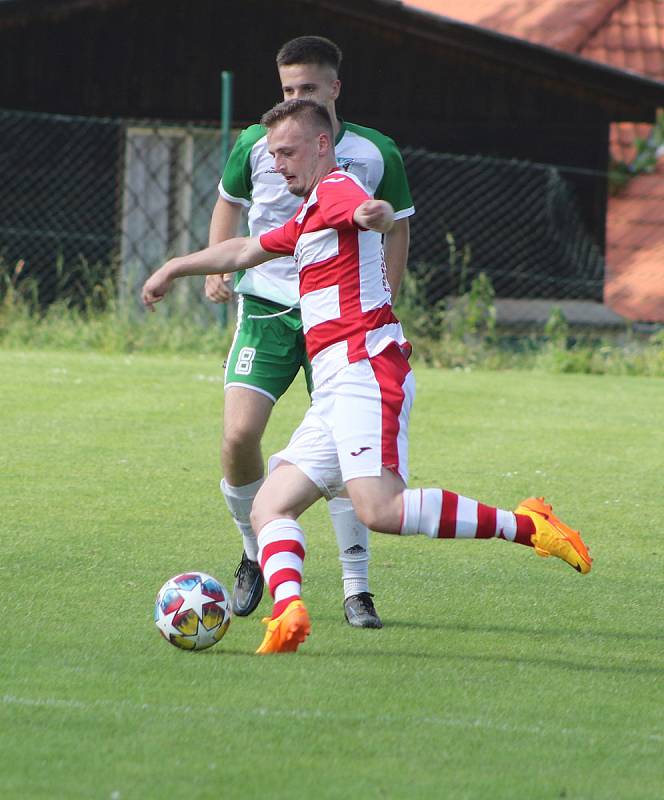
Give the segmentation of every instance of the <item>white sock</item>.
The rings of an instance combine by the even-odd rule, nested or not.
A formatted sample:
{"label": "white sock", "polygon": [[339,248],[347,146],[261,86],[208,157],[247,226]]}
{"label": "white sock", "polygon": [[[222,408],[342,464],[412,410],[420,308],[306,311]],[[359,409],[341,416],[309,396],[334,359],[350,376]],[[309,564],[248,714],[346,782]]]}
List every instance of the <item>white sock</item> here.
{"label": "white sock", "polygon": [[368,529],[357,518],[350,499],[343,497],[338,497],[328,501],[328,508],[336,535],[339,551],[339,558],[342,564],[342,575],[344,587],[344,599],[363,592],[369,592],[368,573],[368,566],[370,558]]}
{"label": "white sock", "polygon": [[250,513],[254,499],[265,478],[261,477],[258,481],[238,487],[232,486],[222,479],[220,483],[220,488],[228,508],[243,539],[243,547],[248,558],[253,561],[258,561],[258,546],[257,539],[250,522]]}
{"label": "white sock", "polygon": [[442,502],[442,493],[440,489],[405,489],[402,494],[403,502],[403,514],[400,535],[424,534],[432,538],[436,538],[439,531]]}

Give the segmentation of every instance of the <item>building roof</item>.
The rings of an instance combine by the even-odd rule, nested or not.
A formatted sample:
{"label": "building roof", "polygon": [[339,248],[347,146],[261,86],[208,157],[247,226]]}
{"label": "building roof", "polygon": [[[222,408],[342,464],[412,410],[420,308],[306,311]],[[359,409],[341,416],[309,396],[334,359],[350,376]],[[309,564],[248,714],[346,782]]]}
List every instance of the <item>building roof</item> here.
{"label": "building roof", "polygon": [[603,23],[607,17],[624,0],[509,0],[472,0],[404,0],[405,5],[419,8],[530,41],[534,43],[569,52],[579,52],[581,43],[585,42]]}
{"label": "building roof", "polygon": [[664,81],[664,2],[660,0],[509,0],[475,0],[471,4],[466,0],[402,0],[405,6],[418,9],[528,41],[535,44],[578,55],[597,62],[659,81]]}
{"label": "building roof", "polygon": [[[664,83],[664,0],[493,0],[404,0],[405,4],[551,47]],[[616,312],[631,319],[664,322],[664,153],[654,173],[635,176],[618,195],[608,198],[605,300]],[[611,125],[610,143],[612,158],[629,164],[636,155],[635,140],[647,138],[651,125],[623,122]]]}
{"label": "building roof", "polygon": [[580,42],[577,51],[588,58],[635,72],[660,81],[664,80],[664,3],[660,0],[624,0],[616,4],[614,9],[591,35]]}

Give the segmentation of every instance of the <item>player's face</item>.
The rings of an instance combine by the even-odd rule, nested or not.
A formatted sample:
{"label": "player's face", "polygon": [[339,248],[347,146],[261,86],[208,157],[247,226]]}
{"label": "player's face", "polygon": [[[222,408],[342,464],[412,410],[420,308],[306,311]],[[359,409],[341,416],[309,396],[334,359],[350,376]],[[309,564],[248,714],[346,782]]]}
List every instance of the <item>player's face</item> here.
{"label": "player's face", "polygon": [[323,134],[315,135],[308,125],[299,122],[292,118],[287,118],[270,129],[267,134],[269,152],[274,158],[275,169],[285,178],[289,192],[297,196],[306,196],[328,169],[323,157],[329,148],[328,138]]}
{"label": "player's face", "polygon": [[284,100],[299,99],[310,99],[326,107],[332,119],[335,119],[334,108],[335,102],[339,95],[341,85],[335,71],[332,67],[314,64],[294,64],[279,67],[279,72]]}

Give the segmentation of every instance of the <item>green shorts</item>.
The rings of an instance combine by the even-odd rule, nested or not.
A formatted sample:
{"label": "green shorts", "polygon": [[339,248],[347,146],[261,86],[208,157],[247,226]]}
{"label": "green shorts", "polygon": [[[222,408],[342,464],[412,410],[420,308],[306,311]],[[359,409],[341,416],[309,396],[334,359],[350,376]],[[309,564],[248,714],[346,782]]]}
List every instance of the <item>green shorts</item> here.
{"label": "green shorts", "polygon": [[312,392],[311,366],[306,353],[300,310],[287,307],[249,295],[239,295],[238,316],[236,332],[225,365],[225,388],[236,385],[249,387],[265,395],[275,402],[285,393],[295,378],[300,368],[304,370],[308,391]]}

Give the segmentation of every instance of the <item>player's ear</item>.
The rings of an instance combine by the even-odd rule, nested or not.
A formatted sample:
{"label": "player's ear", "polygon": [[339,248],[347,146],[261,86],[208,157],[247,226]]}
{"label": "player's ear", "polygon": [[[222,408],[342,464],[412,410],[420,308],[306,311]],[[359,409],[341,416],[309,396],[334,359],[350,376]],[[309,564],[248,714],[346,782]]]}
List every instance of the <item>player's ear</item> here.
{"label": "player's ear", "polygon": [[336,101],[340,95],[341,87],[341,82],[339,79],[335,79],[332,83],[332,99]]}
{"label": "player's ear", "polygon": [[330,150],[333,145],[332,144],[329,134],[325,133],[320,133],[318,138],[319,148],[319,156],[326,156]]}

